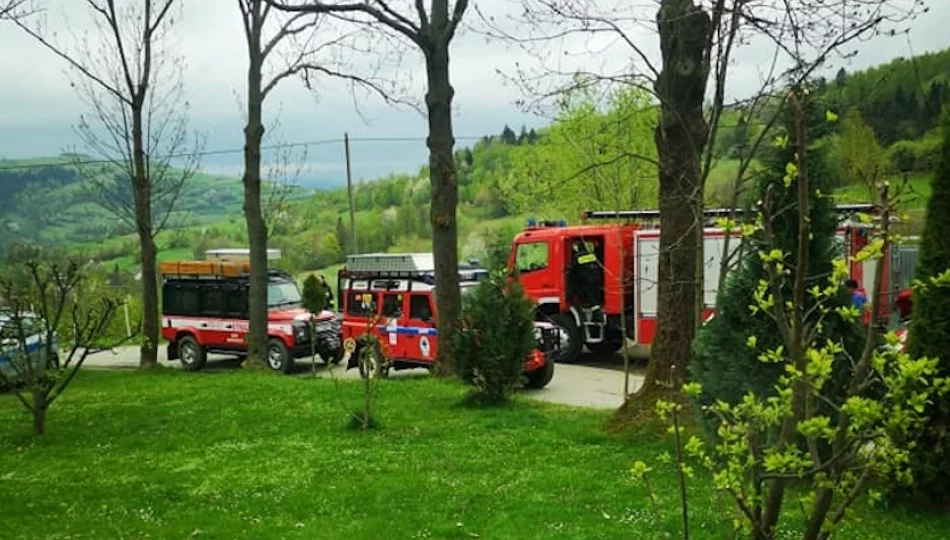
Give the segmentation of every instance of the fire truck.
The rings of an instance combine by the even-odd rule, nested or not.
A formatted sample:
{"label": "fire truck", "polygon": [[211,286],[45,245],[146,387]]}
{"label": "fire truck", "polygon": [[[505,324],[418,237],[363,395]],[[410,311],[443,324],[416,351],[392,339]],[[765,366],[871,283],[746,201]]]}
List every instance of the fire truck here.
{"label": "fire truck", "polygon": [[[204,368],[208,352],[246,356],[249,327],[249,250],[226,249],[206,251],[206,260],[165,262],[160,264],[159,271],[162,277],[162,336],[169,342],[167,352],[169,360],[180,360],[185,370],[194,371]],[[333,312],[325,310],[318,314],[312,314],[302,307],[299,289],[290,275],[278,270],[268,270],[267,300],[268,304],[268,341],[266,349],[266,363],[273,370],[287,373],[292,372],[295,358],[310,357],[314,349],[324,361],[338,363],[343,357],[340,343],[341,323]],[[268,260],[280,258],[279,250],[268,250]]]}
{"label": "fire truck", "polygon": [[[387,376],[390,369],[400,370],[421,367],[431,368],[435,361],[439,345],[435,296],[434,261],[431,253],[408,253],[404,254],[368,254],[348,256],[346,264],[339,272],[340,302],[343,318],[342,333],[348,352],[353,352],[347,369],[358,366],[362,377]],[[559,329],[552,323],[540,321],[535,323],[538,347],[523,364],[528,388],[542,388],[549,383],[554,373],[554,360],[550,357],[559,347]],[[473,264],[462,264],[458,270],[463,295],[472,290],[488,271]],[[376,337],[382,349],[369,356],[377,359],[370,365],[356,361],[362,348],[375,345],[366,339],[367,334]]]}
{"label": "fire truck", "polygon": [[[509,257],[509,270],[515,274],[529,296],[538,303],[538,318],[556,323],[569,337],[557,358],[562,362],[573,362],[579,358],[585,345],[593,354],[613,354],[622,347],[621,312],[625,315],[627,337],[644,346],[652,345],[657,323],[657,289],[659,254],[659,212],[655,210],[640,211],[584,211],[582,225],[570,226],[563,220],[557,222],[529,220],[526,228],[514,238]],[[731,235],[728,249],[733,260],[740,243],[739,235],[713,226],[714,219],[742,213],[726,209],[705,210],[706,225],[703,232],[704,282],[703,286],[704,322],[713,315],[727,235]],[[879,307],[881,317],[889,318],[894,310],[892,301],[900,290],[909,286],[916,258],[916,248],[912,246],[896,246],[884,259],[884,300]],[[572,252],[579,243],[582,251],[595,257],[601,267],[599,286],[603,294],[599,316],[577,301],[578,293],[568,277],[575,259]],[[871,226],[854,219],[858,213],[874,213],[874,205],[838,205],[840,221],[837,237],[842,256],[850,257],[867,245]],[[867,291],[872,291],[876,259],[851,263],[851,276]],[[587,224],[598,221],[611,223]]]}

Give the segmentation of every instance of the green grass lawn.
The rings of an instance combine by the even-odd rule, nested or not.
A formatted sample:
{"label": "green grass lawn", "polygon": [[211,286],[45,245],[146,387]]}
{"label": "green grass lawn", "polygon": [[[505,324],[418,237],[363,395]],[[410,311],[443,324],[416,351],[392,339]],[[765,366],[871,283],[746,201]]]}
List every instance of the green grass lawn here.
{"label": "green grass lawn", "polygon": [[[247,538],[679,538],[674,477],[661,471],[651,479],[661,502],[649,506],[642,488],[629,479],[627,471],[635,459],[651,460],[668,446],[660,441],[632,441],[600,431],[608,413],[565,408],[520,399],[510,408],[477,411],[458,405],[465,390],[457,384],[428,379],[407,378],[384,381],[379,394],[380,429],[366,434],[349,429],[331,380],[249,373],[193,374],[165,370],[155,373],[83,371],[72,389],[51,409],[47,435],[37,440],[29,434],[29,421],[11,395],[0,396],[0,535],[4,538]],[[950,537],[950,519],[893,509],[871,510],[859,503],[856,516],[837,538],[934,540]],[[692,538],[722,538],[724,512],[706,488],[692,486]],[[359,406],[360,384],[341,383],[341,394],[348,407]],[[779,537],[796,538],[795,522]]]}

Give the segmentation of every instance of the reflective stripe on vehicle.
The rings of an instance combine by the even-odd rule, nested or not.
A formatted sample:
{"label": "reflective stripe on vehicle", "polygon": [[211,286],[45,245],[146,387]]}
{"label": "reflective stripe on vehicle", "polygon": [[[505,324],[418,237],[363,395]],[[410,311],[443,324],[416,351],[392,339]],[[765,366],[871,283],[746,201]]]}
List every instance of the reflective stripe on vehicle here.
{"label": "reflective stripe on vehicle", "polygon": [[392,333],[402,335],[421,335],[434,336],[438,334],[437,330],[434,328],[419,327],[397,326],[396,327],[378,326],[377,329],[382,334],[390,334]]}

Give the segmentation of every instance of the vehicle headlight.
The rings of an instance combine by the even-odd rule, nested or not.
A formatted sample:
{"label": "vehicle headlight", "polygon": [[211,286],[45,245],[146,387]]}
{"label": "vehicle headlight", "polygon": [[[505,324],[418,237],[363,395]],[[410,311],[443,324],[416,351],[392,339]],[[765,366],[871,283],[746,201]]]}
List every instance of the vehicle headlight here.
{"label": "vehicle headlight", "polygon": [[296,339],[305,339],[307,336],[307,328],[306,324],[296,324],[295,322],[294,329],[294,334]]}

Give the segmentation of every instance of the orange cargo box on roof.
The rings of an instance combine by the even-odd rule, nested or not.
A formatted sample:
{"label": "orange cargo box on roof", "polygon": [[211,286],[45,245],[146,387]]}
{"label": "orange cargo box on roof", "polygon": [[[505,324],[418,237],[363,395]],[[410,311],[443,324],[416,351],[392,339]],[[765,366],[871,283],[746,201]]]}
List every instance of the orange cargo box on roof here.
{"label": "orange cargo box on roof", "polygon": [[219,276],[222,277],[235,277],[249,272],[249,264],[245,262],[198,261],[177,261],[173,262],[162,262],[159,266],[159,273],[165,275]]}

